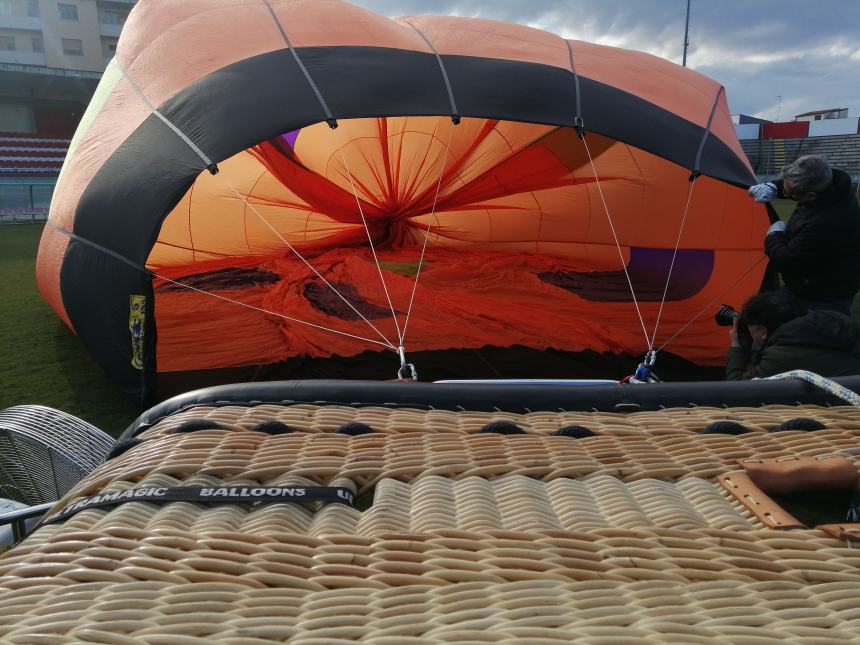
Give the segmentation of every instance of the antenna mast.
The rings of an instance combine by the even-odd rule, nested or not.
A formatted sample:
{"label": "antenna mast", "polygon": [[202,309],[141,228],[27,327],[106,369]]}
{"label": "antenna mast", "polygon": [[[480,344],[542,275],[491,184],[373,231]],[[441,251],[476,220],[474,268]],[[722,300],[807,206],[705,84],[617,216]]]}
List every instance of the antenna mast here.
{"label": "antenna mast", "polygon": [[686,67],[687,55],[687,51],[689,44],[688,36],[689,26],[690,8],[690,4],[691,0],[687,0],[686,13],[685,29],[683,51],[683,57],[682,66]]}

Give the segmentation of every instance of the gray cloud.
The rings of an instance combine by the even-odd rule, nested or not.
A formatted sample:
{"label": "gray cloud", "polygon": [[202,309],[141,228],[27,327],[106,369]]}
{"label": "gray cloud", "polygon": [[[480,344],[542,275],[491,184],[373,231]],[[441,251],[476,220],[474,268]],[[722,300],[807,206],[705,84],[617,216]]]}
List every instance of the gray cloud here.
{"label": "gray cloud", "polygon": [[[856,0],[819,0],[815,3],[802,0],[692,0],[688,65],[724,84],[732,111],[774,119],[778,109],[782,121],[809,110],[847,106],[852,116],[860,116],[860,3]],[[387,16],[422,14],[471,16],[522,23],[572,38],[644,51],[681,63],[686,0],[400,0],[357,0],[357,4]]]}

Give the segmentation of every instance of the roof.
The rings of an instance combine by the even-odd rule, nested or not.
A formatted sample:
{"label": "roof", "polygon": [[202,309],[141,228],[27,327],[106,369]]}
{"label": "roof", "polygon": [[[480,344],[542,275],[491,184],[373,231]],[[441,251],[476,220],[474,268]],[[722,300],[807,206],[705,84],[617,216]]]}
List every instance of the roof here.
{"label": "roof", "polygon": [[803,116],[811,116],[833,112],[839,112],[837,111],[847,110],[847,108],[832,108],[830,109],[826,109],[807,112],[801,114],[797,114],[795,118]]}

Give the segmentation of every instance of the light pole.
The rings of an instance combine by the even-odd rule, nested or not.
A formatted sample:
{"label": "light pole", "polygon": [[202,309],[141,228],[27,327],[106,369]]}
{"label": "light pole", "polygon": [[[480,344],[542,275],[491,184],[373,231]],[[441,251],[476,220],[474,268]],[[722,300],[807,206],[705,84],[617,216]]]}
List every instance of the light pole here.
{"label": "light pole", "polygon": [[683,57],[682,66],[686,67],[687,51],[689,43],[688,36],[689,25],[690,9],[690,1],[692,0],[687,0],[686,12],[685,29],[683,51]]}

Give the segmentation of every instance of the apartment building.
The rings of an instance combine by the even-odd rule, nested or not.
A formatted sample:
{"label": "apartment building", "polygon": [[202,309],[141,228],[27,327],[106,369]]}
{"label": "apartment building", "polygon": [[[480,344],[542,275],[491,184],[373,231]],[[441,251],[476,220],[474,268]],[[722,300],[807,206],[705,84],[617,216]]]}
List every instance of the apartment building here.
{"label": "apartment building", "polygon": [[136,0],[0,0],[0,216],[31,211],[38,214],[45,211],[70,140],[107,64],[113,56],[122,27]]}

